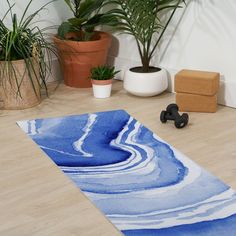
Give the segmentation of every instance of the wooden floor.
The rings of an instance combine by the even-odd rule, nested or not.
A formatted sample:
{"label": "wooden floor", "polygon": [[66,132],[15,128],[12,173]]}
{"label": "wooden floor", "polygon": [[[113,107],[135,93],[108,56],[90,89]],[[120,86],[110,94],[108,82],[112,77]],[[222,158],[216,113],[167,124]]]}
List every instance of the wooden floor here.
{"label": "wooden floor", "polygon": [[180,130],[175,129],[173,123],[161,124],[159,120],[160,111],[170,103],[174,102],[174,95],[166,93],[160,96],[149,98],[134,97],[123,91],[121,82],[115,82],[112,98],[101,100],[93,98],[91,89],[74,89],[60,85],[56,88],[52,86],[50,98],[46,98],[38,107],[22,111],[0,111],[0,235],[33,236],[42,236],[46,235],[67,236],[73,235],[86,236],[114,236],[120,234],[111,224],[86,198],[77,188],[50,160],[17,126],[15,122],[19,120],[52,117],[118,109],[124,109],[162,138],[187,155],[193,160],[236,189],[236,110],[221,106],[216,114],[210,114],[190,113],[190,126]]}

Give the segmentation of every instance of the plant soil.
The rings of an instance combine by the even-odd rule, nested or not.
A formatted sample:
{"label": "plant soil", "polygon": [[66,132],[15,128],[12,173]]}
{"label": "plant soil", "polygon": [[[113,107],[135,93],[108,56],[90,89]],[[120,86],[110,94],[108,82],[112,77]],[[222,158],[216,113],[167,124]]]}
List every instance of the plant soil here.
{"label": "plant soil", "polygon": [[161,70],[161,68],[155,67],[149,67],[149,68],[148,72],[144,72],[143,69],[143,67],[139,66],[141,67],[134,67],[130,69],[130,71],[138,73],[152,73],[157,72]]}

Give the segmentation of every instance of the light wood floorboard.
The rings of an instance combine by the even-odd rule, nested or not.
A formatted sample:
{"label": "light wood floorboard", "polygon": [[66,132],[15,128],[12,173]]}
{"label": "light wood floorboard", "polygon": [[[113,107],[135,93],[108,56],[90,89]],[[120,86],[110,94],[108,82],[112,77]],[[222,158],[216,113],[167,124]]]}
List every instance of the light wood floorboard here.
{"label": "light wood floorboard", "polygon": [[55,88],[55,84],[51,85],[50,98],[46,98],[38,107],[21,111],[0,111],[0,231],[0,235],[9,236],[42,236],[46,235],[67,236],[73,235],[86,236],[114,236],[120,234],[102,214],[89,201],[80,191],[52,162],[37,146],[33,141],[24,134],[16,124],[17,120],[53,117],[119,109],[124,109],[163,139],[181,151],[197,163],[236,189],[236,110],[221,106],[216,114],[191,113],[189,126],[181,130],[175,129],[173,123],[161,124],[159,120],[159,113],[170,103],[174,103],[174,95],[167,93],[151,98],[142,98],[129,95],[122,88],[122,82],[117,81],[114,86],[112,98],[100,100],[93,98],[91,89],[76,89],[67,87],[61,84]]}

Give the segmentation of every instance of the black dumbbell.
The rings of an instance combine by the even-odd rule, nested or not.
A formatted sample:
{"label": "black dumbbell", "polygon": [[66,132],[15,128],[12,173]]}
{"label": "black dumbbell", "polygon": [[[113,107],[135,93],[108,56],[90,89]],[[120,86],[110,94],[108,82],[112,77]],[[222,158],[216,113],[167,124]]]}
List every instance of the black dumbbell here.
{"label": "black dumbbell", "polygon": [[175,127],[177,128],[181,128],[185,127],[188,123],[189,117],[187,113],[183,113],[181,116],[178,112],[179,108],[178,108],[177,104],[171,104],[167,106],[166,111],[162,111],[160,115],[160,119],[162,123],[166,123],[168,119],[169,120],[174,120],[175,122]]}

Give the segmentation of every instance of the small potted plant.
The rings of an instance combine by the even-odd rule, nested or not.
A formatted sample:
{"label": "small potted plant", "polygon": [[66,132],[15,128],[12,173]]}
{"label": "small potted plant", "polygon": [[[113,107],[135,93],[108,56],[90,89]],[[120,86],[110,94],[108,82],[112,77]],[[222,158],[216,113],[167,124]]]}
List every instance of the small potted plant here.
{"label": "small potted plant", "polygon": [[[47,35],[45,29],[40,29],[33,21],[36,15],[47,6],[50,2],[44,5],[36,11],[29,15],[28,12],[29,8],[33,0],[29,1],[21,18],[18,20],[17,15],[12,11],[15,4],[11,5],[9,1],[7,0],[8,8],[4,16],[0,21],[0,83],[3,89],[1,100],[3,100],[3,109],[23,109],[35,106],[41,102],[41,95],[40,91],[43,86],[47,91],[46,80],[47,76],[51,71],[51,63],[50,63],[52,55],[55,52],[53,44],[47,41],[46,37]],[[9,24],[8,16],[9,16],[11,20]]]}
{"label": "small potted plant", "polygon": [[120,71],[115,71],[115,69],[114,67],[104,66],[99,66],[91,69],[91,78],[94,96],[94,97],[99,98],[105,98],[110,97],[111,93],[112,83],[112,81],[114,77]]}
{"label": "small potted plant", "polygon": [[91,67],[94,67],[105,64],[107,59],[108,50],[111,44],[111,35],[105,32],[97,31],[96,32],[95,27],[105,25],[114,26],[117,22],[116,17],[108,12],[101,11],[109,2],[109,0],[65,0],[65,2],[74,15],[75,16],[62,23],[58,29],[58,34],[54,37],[54,41],[57,47],[59,52],[61,65],[63,70],[63,75],[65,84],[72,87],[78,87],[82,88],[91,87],[91,81],[89,80]]}
{"label": "small potted plant", "polygon": [[[118,8],[112,10],[119,20],[119,24],[118,29],[128,34],[133,36],[137,44],[138,50],[142,65],[130,69],[125,72],[124,83],[124,88],[129,92],[135,95],[142,96],[154,96],[166,90],[168,85],[167,77],[167,73],[164,68],[155,67],[151,65],[151,60],[158,47],[163,36],[167,28],[177,9],[181,7],[181,4],[185,2],[184,0],[114,0],[110,1],[118,6]],[[163,14],[166,16],[163,19]]]}

